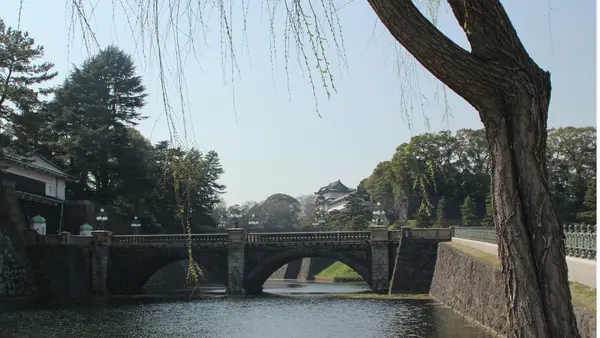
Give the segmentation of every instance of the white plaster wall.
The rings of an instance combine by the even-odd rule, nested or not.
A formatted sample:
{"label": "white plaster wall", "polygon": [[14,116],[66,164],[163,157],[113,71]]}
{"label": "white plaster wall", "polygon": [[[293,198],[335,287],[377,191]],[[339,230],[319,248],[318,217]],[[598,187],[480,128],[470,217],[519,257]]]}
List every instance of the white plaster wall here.
{"label": "white plaster wall", "polygon": [[[58,178],[49,174],[28,168],[16,165],[8,164],[6,171],[13,174],[25,177],[42,182],[46,183],[46,195],[49,196],[56,197],[60,199],[65,199],[65,183],[64,179]],[[49,186],[53,186],[55,193],[51,195],[50,191]]]}
{"label": "white plaster wall", "polygon": [[327,199],[328,198],[336,199],[345,195],[346,195],[346,193],[336,192],[327,192],[322,195]]}
{"label": "white plaster wall", "polygon": [[329,204],[328,207],[328,212],[330,212],[334,210],[340,210],[344,209],[346,205],[346,201],[344,200],[340,201],[338,201],[334,203]]}
{"label": "white plaster wall", "polygon": [[66,181],[62,179],[59,178],[57,181],[57,195],[56,197],[62,200],[64,200],[66,197]]}

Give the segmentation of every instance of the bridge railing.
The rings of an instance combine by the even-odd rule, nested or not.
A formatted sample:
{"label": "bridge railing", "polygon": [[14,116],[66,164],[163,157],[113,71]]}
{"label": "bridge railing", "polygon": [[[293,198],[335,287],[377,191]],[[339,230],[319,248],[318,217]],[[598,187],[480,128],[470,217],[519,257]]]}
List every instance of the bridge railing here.
{"label": "bridge railing", "polygon": [[308,242],[318,241],[331,242],[351,242],[368,241],[370,238],[370,231],[345,231],[343,232],[314,232],[310,233],[306,232],[271,233],[246,233],[246,242],[251,243],[259,243]]}
{"label": "bridge railing", "polygon": [[[260,232],[244,233],[243,229],[238,229],[234,232],[224,233],[192,234],[193,235],[181,234],[133,235],[108,235],[111,245],[120,246],[173,246],[202,245],[225,245],[232,241],[236,242],[240,240],[251,244],[324,242],[329,243],[363,243],[371,241],[374,231],[339,231],[317,232]],[[90,246],[94,244],[94,236],[79,236],[64,232],[59,234],[39,235],[32,229],[26,237],[29,245],[41,244],[46,245],[74,244],[81,246]],[[386,236],[380,232],[387,231],[387,239],[392,242],[397,242],[404,236],[414,238],[443,240],[451,240],[451,229],[436,229],[402,228],[402,230],[388,231],[384,228],[377,231],[385,241]],[[375,241],[383,239],[377,235]]]}
{"label": "bridge railing", "polygon": [[72,235],[71,238],[71,242],[74,244],[81,246],[91,246],[92,244],[92,239],[94,239],[90,236],[86,236]]}
{"label": "bridge railing", "polygon": [[[565,243],[566,255],[569,256],[596,260],[596,225],[574,224],[563,225],[565,237]],[[491,227],[455,227],[453,237],[488,243],[497,244],[497,240],[495,228]]]}
{"label": "bridge railing", "polygon": [[448,228],[410,228],[406,227],[401,230],[396,230],[388,231],[388,237],[390,241],[395,242],[399,241],[402,237],[404,231],[404,236],[411,238],[432,239],[442,240],[443,241],[452,239],[452,229]]}
{"label": "bridge railing", "polygon": [[228,234],[194,234],[190,235],[184,234],[169,234],[165,235],[112,235],[112,245],[136,245],[144,244],[151,245],[155,244],[176,245],[178,246],[185,245],[191,240],[191,244],[208,244],[215,243],[213,244],[227,243],[228,238]]}

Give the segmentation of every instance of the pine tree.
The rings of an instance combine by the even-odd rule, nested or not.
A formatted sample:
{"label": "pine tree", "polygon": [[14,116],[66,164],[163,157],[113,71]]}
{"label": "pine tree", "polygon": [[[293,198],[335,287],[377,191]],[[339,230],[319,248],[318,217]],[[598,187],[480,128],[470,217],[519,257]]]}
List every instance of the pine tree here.
{"label": "pine tree", "polygon": [[345,208],[342,213],[345,214],[350,223],[346,226],[348,230],[363,230],[367,229],[372,217],[372,213],[364,202],[365,202],[364,196],[355,193],[355,194],[350,195],[346,204]]}
{"label": "pine tree", "polygon": [[118,158],[120,154],[127,154],[120,148],[127,148],[131,141],[131,134],[127,130],[144,118],[139,111],[145,104],[146,92],[140,76],[135,75],[135,67],[131,57],[121,50],[113,46],[109,46],[74,69],[64,84],[57,92],[56,99],[53,103],[53,129],[58,136],[61,145],[70,158],[69,165],[71,170],[82,179],[76,184],[69,186],[78,198],[88,198],[100,203],[109,204],[115,199],[113,189],[119,178],[119,164],[128,162],[128,158]]}
{"label": "pine tree", "polygon": [[475,210],[475,204],[471,197],[468,194],[460,208],[462,217],[462,225],[467,227],[472,226],[476,226],[478,222]]}
{"label": "pine tree", "polygon": [[420,208],[417,214],[416,221],[416,227],[421,228],[426,228],[431,226],[433,222],[432,223],[431,217],[425,208]]}
{"label": "pine tree", "polygon": [[7,27],[0,18],[0,79],[2,83],[0,87],[0,149],[9,145],[21,153],[32,151],[31,132],[37,130],[37,116],[41,106],[41,102],[39,96],[50,93],[52,89],[43,87],[44,83],[54,78],[58,73],[52,72],[53,64],[48,62],[35,63],[44,56],[44,47],[35,45],[35,41],[25,32]]}
{"label": "pine tree", "polygon": [[442,196],[438,203],[436,211],[437,225],[439,227],[445,227],[446,225],[446,200],[444,196]]}
{"label": "pine tree", "polygon": [[486,214],[482,221],[482,225],[491,227],[494,226],[493,217],[493,207],[492,202],[491,195],[488,194],[485,201],[486,201]]}

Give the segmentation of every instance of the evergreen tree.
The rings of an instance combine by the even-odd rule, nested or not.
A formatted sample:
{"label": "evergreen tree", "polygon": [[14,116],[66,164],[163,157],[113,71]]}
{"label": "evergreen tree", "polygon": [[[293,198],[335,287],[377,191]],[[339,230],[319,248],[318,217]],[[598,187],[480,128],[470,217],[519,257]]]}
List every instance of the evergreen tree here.
{"label": "evergreen tree", "polygon": [[372,213],[369,208],[365,203],[365,197],[362,195],[356,193],[349,196],[343,213],[347,215],[347,219],[349,220],[349,224],[346,227],[347,230],[363,230],[367,229],[372,219]]}
{"label": "evergreen tree", "polygon": [[35,134],[40,126],[39,112],[42,106],[39,96],[50,93],[51,89],[43,86],[45,82],[54,78],[58,73],[52,72],[53,64],[48,62],[36,62],[44,56],[44,47],[35,45],[35,41],[25,32],[7,27],[0,18],[0,150],[9,145],[21,153],[27,153],[35,147],[35,141],[39,141]]}
{"label": "evergreen tree", "polygon": [[443,195],[438,202],[438,203],[436,211],[437,225],[439,227],[445,227],[446,225],[446,209],[445,211],[446,205],[446,199]]}
{"label": "evergreen tree", "polygon": [[577,219],[581,222],[589,224],[596,224],[597,220],[596,215],[597,204],[596,203],[596,193],[597,189],[596,182],[596,177],[589,181],[586,190],[584,204],[587,210],[582,212],[577,213]]}
{"label": "evergreen tree", "polygon": [[69,186],[74,193],[73,198],[91,199],[99,203],[108,204],[115,200],[114,187],[119,184],[119,166],[126,165],[130,160],[129,156],[118,158],[128,153],[121,148],[127,148],[132,141],[128,128],[135,125],[143,118],[138,110],[144,106],[145,88],[141,81],[141,77],[135,74],[135,67],[130,56],[114,46],[110,46],[85,61],[81,67],[76,67],[63,85],[58,91],[53,106],[53,128],[58,143],[69,157],[67,162],[71,171],[80,177],[80,182]]}
{"label": "evergreen tree", "polygon": [[420,228],[424,228],[429,227],[433,224],[431,217],[425,208],[420,208],[417,214],[416,221],[416,227]]}
{"label": "evergreen tree", "polygon": [[475,208],[475,204],[471,197],[468,194],[460,208],[461,209],[462,223],[463,226],[476,226],[478,219],[476,215]]}
{"label": "evergreen tree", "polygon": [[488,194],[485,201],[486,203],[486,214],[482,221],[482,225],[487,226],[494,226],[493,217],[493,208],[491,196],[492,195]]}

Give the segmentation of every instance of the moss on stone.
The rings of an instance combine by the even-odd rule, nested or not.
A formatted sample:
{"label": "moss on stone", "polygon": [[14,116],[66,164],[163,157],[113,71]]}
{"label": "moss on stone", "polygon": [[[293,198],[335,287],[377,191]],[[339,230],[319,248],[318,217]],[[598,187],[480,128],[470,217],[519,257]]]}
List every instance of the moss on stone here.
{"label": "moss on stone", "polygon": [[[596,290],[576,282],[570,281],[570,286],[572,298],[572,302],[574,306],[580,309],[596,312]],[[453,247],[472,257],[488,264],[492,264],[496,269],[500,269],[500,264],[496,256],[468,246],[466,245],[454,242],[446,242],[439,245],[448,245]]]}

